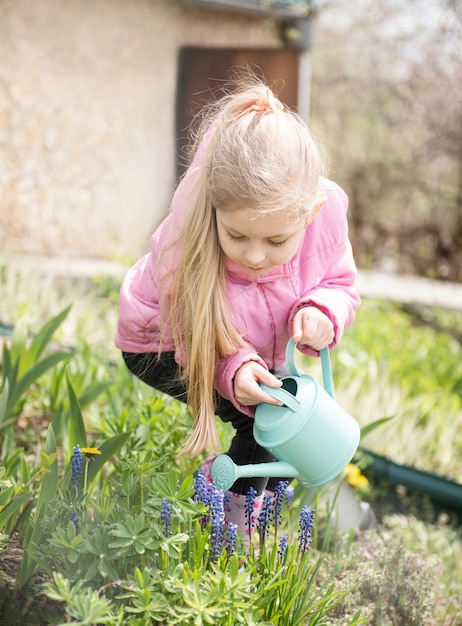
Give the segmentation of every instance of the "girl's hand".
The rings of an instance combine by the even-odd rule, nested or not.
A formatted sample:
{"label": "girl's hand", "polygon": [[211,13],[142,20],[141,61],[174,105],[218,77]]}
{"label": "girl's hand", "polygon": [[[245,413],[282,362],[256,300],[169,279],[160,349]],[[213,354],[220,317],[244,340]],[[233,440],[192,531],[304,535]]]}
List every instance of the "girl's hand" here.
{"label": "girl's hand", "polygon": [[281,402],[271,397],[262,390],[258,383],[262,382],[272,387],[279,387],[282,385],[281,381],[258,363],[254,361],[248,361],[241,366],[237,371],[234,378],[234,393],[237,401],[244,406],[253,406],[262,402],[282,406]]}
{"label": "girl's hand", "polygon": [[308,306],[299,310],[294,318],[293,327],[293,334],[292,338],[294,342],[306,345],[316,350],[320,350],[330,345],[334,339],[334,328],[332,323],[328,317],[319,309],[313,306]]}

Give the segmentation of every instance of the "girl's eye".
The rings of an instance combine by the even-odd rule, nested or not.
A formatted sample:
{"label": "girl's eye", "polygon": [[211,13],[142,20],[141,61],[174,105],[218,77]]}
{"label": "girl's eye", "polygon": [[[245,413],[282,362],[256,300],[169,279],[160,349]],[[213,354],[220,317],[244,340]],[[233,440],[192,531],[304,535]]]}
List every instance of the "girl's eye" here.
{"label": "girl's eye", "polygon": [[229,232],[227,233],[230,239],[234,241],[243,241],[244,237],[243,236],[239,236],[233,235]]}
{"label": "girl's eye", "polygon": [[[228,236],[232,241],[241,242],[245,241],[246,237],[242,235],[233,235],[232,233],[228,232],[227,233]],[[282,246],[286,244],[289,238],[285,238],[287,239],[280,241],[276,241],[268,240],[269,245],[273,246],[274,247],[278,247]]]}

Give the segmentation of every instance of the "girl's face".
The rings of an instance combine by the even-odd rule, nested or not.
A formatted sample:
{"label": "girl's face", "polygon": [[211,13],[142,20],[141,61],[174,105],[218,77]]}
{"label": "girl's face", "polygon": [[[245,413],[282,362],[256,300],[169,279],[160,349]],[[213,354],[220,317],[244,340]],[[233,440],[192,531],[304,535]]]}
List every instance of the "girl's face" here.
{"label": "girl's face", "polygon": [[225,256],[238,264],[247,272],[251,274],[263,274],[275,267],[283,264],[292,258],[298,250],[306,225],[303,219],[291,223],[287,215],[282,216],[277,213],[258,214],[248,208],[228,211],[216,211],[216,218],[219,242]]}

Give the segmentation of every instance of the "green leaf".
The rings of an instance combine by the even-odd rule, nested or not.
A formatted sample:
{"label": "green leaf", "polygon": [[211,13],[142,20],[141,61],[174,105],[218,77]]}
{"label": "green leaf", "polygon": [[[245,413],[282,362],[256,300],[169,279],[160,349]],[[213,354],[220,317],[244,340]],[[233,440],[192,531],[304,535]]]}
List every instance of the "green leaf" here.
{"label": "green leaf", "polygon": [[180,499],[184,499],[193,496],[194,492],[194,488],[195,480],[193,475],[188,475],[181,483],[178,488],[177,497]]}
{"label": "green leaf", "polygon": [[[17,578],[19,588],[23,588],[35,575],[39,567],[38,563],[34,559],[34,554],[33,545],[40,545],[43,532],[40,522],[44,515],[49,504],[56,496],[58,485],[58,461],[56,456],[53,462],[49,465],[43,477],[33,522],[27,535],[24,541],[24,545],[25,549]],[[52,426],[48,426],[45,448],[45,453],[50,456],[57,453],[57,449],[56,442]]]}
{"label": "green leaf", "polygon": [[4,341],[2,351],[2,379],[6,381],[7,379],[11,384],[15,381],[17,374],[17,363],[13,364],[11,353],[7,345]]}
{"label": "green leaf", "polygon": [[68,426],[68,450],[69,454],[73,447],[77,445],[81,447],[87,447],[87,438],[81,408],[73,386],[71,380],[68,369],[66,369],[66,381],[69,399],[70,408],[70,412]]}
{"label": "green leaf", "polygon": [[10,351],[11,359],[12,363],[16,363],[20,357],[27,353],[26,346],[27,339],[28,335],[28,330],[26,321],[25,317],[21,317],[15,325],[11,339],[11,346]]}
{"label": "green leaf", "polygon": [[25,391],[48,370],[52,368],[64,360],[70,357],[72,353],[62,351],[60,352],[54,352],[44,358],[31,367],[17,382],[17,384],[14,389],[14,402],[11,403],[12,408]]}
{"label": "green leaf", "polygon": [[[0,512],[0,529],[4,528],[4,527],[8,521],[29,498],[30,500],[30,493],[24,493],[19,495],[9,502]],[[11,489],[14,490],[14,487]]]}
{"label": "green leaf", "polygon": [[361,428],[361,439],[362,439],[368,434],[377,428],[395,418],[393,417],[395,416],[387,416],[389,417],[384,417],[377,420],[371,423],[366,425]]}
{"label": "green leaf", "polygon": [[158,492],[161,496],[166,497],[172,500],[176,498],[177,494],[177,484],[178,478],[177,473],[175,469],[171,469],[167,474],[161,474],[153,477],[152,482],[153,489]]}
{"label": "green leaf", "polygon": [[46,323],[35,336],[28,350],[29,354],[34,361],[38,360],[46,347],[51,340],[55,332],[59,327],[67,316],[73,305],[70,305]]}
{"label": "green leaf", "polygon": [[18,362],[13,362],[10,352],[5,344],[3,345],[2,362],[2,371],[4,383],[3,390],[7,389],[6,399],[1,401],[5,403],[2,420],[4,427],[6,421],[11,417],[12,411],[16,402],[14,392],[17,383],[18,371]]}
{"label": "green leaf", "polygon": [[0,425],[1,425],[5,418],[6,414],[6,409],[8,404],[9,388],[9,381],[7,380],[6,379],[0,396]]}
{"label": "green leaf", "polygon": [[[14,484],[9,483],[10,485],[5,487],[5,482],[2,478],[3,485],[3,489],[5,489],[0,495],[0,508],[3,510],[13,499],[15,495],[16,488]],[[1,467],[2,473],[2,477],[5,475],[3,466]]]}
{"label": "green leaf", "polygon": [[55,454],[54,459],[49,465],[43,477],[37,507],[37,515],[43,506],[44,506],[56,496],[58,485],[58,471],[57,448],[53,429],[51,425],[47,428],[47,434],[45,446],[45,451],[47,455],[53,458]]}
{"label": "green leaf", "polygon": [[80,397],[79,401],[81,407],[85,407],[96,399],[100,395],[112,387],[116,383],[113,381],[102,381],[88,387]]}

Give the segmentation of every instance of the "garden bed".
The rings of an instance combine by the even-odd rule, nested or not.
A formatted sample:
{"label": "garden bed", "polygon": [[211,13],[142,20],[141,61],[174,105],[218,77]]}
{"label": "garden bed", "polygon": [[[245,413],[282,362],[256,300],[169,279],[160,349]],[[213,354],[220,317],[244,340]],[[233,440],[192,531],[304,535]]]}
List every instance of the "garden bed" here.
{"label": "garden bed", "polygon": [[[222,561],[218,571],[208,563],[209,535],[194,525],[200,516],[191,499],[192,478],[203,460],[178,456],[192,421],[183,406],[151,391],[129,376],[111,342],[117,314],[117,284],[111,280],[82,284],[73,292],[74,306],[44,333],[42,326],[68,302],[69,291],[61,281],[58,291],[33,282],[33,288],[20,290],[23,279],[5,282],[2,303],[9,302],[8,314],[0,308],[0,318],[8,330],[5,344],[18,355],[28,355],[29,368],[44,358],[57,359],[30,381],[9,414],[13,427],[2,427],[4,473],[0,496],[13,485],[15,497],[26,497],[4,526],[0,552],[0,614],[6,626],[54,623],[117,623],[102,617],[124,604],[124,626],[134,625],[143,587],[156,597],[165,617],[157,623],[195,623],[191,615],[175,622],[171,613],[193,601],[187,589],[196,593],[238,587],[240,593],[251,593],[261,619],[270,615],[264,583],[277,575],[290,582],[291,570],[288,563],[282,566],[271,546],[280,540],[269,539],[263,555],[256,536],[254,557],[242,582],[236,583],[239,574]],[[370,478],[369,486],[355,486],[357,496],[371,502],[381,522],[378,530],[358,531],[338,537],[331,526],[329,509],[297,489],[295,501],[284,512],[279,533],[286,532],[292,545],[293,567],[297,568],[297,521],[305,505],[317,508],[312,547],[304,567],[315,576],[304,606],[316,595],[326,605],[331,583],[341,599],[330,607],[323,624],[354,624],[358,610],[372,626],[454,626],[461,622],[461,535],[449,513],[437,510],[429,497],[388,478],[386,491],[359,458],[357,463]],[[454,458],[460,458],[460,441],[449,432],[460,424],[460,346],[449,334],[413,325],[413,320],[393,305],[365,301],[356,322],[332,357],[337,400],[365,427],[387,415],[388,419],[365,437],[365,446],[379,456],[424,473],[436,468],[443,481],[454,482]],[[146,530],[145,553],[132,546],[105,548],[117,575],[99,565],[96,541],[115,541],[125,520],[138,520],[140,534]],[[71,485],[69,461],[75,444],[100,447],[102,456],[88,465],[89,501],[81,483],[77,491]],[[169,499],[175,512],[173,537],[165,537],[160,520],[163,498]],[[294,625],[275,601],[270,624]],[[207,605],[211,616],[226,596],[224,591]],[[30,351],[31,338],[41,337],[43,353]],[[225,425],[219,425],[224,450],[231,434]],[[248,587],[257,570],[261,573],[263,586]],[[29,305],[18,301],[18,293],[30,293]],[[227,606],[227,614],[237,617],[241,600],[237,600],[234,612]],[[34,290],[51,293],[50,298],[34,296]],[[80,529],[71,520],[70,513],[79,515]],[[91,610],[101,611],[100,617],[89,618]],[[4,351],[2,373],[4,386],[6,368]],[[295,577],[286,592],[296,588]],[[217,617],[214,624],[229,624]],[[198,548],[204,556],[197,562]]]}

